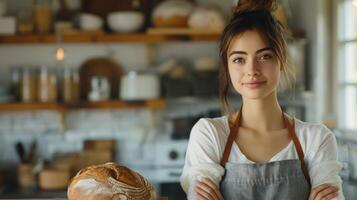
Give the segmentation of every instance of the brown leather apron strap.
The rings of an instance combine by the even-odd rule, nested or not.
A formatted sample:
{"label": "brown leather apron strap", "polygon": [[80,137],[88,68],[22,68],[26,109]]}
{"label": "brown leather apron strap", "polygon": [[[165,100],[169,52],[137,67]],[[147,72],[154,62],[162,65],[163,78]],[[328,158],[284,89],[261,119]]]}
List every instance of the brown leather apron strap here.
{"label": "brown leather apron strap", "polygon": [[[223,168],[224,168],[230,154],[231,148],[234,141],[238,133],[238,129],[240,124],[241,115],[242,111],[242,106],[240,110],[238,113],[238,115],[234,121],[232,126],[229,124],[230,129],[230,133],[228,138],[227,141],[222,158],[220,164]],[[228,122],[229,123],[229,119]]]}
{"label": "brown leather apron strap", "polygon": [[293,141],[295,147],[301,164],[301,168],[306,179],[311,189],[311,181],[306,164],[304,158],[304,153],[302,149],[301,144],[298,139],[295,132],[295,121],[293,121],[293,125],[290,124],[286,118],[284,112],[283,113],[283,117],[285,125],[288,129],[289,135],[290,137]]}

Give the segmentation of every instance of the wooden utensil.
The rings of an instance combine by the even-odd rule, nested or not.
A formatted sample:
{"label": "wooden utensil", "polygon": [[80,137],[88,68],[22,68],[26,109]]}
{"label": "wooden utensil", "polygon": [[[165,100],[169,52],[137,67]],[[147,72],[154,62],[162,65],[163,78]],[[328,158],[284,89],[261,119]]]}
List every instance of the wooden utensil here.
{"label": "wooden utensil", "polygon": [[20,159],[21,163],[25,163],[26,162],[26,158],[25,151],[23,144],[21,142],[17,142],[15,147],[16,149],[16,151]]}
{"label": "wooden utensil", "polygon": [[36,157],[35,159],[36,155],[36,151],[37,147],[36,142],[33,142],[30,147],[29,153],[27,157],[27,163],[35,163],[36,161]]}
{"label": "wooden utensil", "polygon": [[120,78],[122,75],[122,71],[119,65],[112,60],[108,58],[104,58],[102,57],[100,58],[94,58],[90,59],[83,63],[83,64],[80,68],[79,72],[80,76],[80,85],[81,95],[83,99],[87,99],[87,95],[88,95],[91,89],[91,84],[90,82],[92,77],[97,76],[103,76],[109,79],[111,90],[111,97],[117,99],[118,97]]}

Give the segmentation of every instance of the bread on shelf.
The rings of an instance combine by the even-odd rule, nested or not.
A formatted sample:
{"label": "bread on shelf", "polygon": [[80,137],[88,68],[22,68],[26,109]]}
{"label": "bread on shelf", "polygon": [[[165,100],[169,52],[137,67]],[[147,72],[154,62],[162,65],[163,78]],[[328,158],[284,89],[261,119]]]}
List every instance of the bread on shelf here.
{"label": "bread on shelf", "polygon": [[154,9],[153,14],[153,18],[152,20],[155,27],[188,27],[188,19],[194,7],[194,6],[190,1],[184,0],[169,0],[161,3]]}

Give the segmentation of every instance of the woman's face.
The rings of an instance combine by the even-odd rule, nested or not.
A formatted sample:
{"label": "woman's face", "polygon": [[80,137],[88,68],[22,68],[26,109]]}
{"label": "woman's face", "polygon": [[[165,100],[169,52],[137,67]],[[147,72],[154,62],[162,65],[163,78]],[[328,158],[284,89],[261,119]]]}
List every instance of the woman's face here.
{"label": "woman's face", "polygon": [[232,84],[235,90],[242,95],[243,98],[256,99],[260,99],[265,97],[273,92],[275,92],[280,78],[280,69],[278,60],[275,54],[263,37],[256,31],[246,31],[233,39],[228,50],[227,57],[228,55],[228,69]]}

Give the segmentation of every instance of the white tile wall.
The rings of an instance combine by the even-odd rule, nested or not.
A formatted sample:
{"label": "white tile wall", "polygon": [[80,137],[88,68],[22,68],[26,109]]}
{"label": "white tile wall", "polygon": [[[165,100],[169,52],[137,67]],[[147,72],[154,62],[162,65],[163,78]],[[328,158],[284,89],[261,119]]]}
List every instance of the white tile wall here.
{"label": "white tile wall", "polygon": [[29,131],[37,132],[42,133],[51,130],[59,130],[61,126],[60,125],[60,117],[59,113],[55,112],[47,111],[42,112],[6,112],[0,113],[0,131],[6,132],[17,133],[22,133],[26,134]]}
{"label": "white tile wall", "polygon": [[51,158],[52,154],[56,152],[70,152],[82,150],[82,141],[88,139],[114,139],[120,141],[139,143],[147,142],[153,139],[156,134],[163,134],[164,132],[160,124],[152,124],[152,117],[156,116],[160,122],[161,111],[156,111],[154,115],[147,109],[125,109],[123,110],[82,110],[69,112],[66,117],[66,130],[63,132],[61,128],[61,121],[59,113],[50,111],[32,112],[0,113],[0,163],[4,163],[9,164],[18,162],[18,158],[16,154],[15,147],[16,142],[22,141],[28,149],[32,141],[38,141],[38,152],[41,157],[46,158]]}

